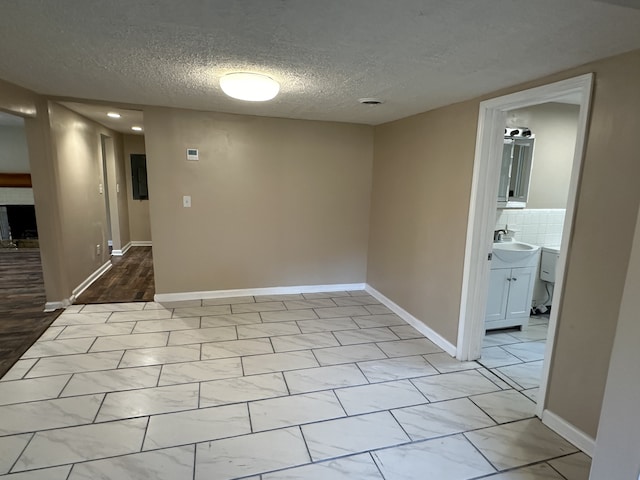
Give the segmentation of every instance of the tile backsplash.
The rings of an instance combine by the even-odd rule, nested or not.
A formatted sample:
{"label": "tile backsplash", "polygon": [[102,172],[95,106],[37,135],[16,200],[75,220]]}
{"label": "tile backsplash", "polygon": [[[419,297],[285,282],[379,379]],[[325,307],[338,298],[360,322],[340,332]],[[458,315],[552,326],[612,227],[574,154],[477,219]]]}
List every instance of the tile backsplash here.
{"label": "tile backsplash", "polygon": [[514,231],[514,239],[523,242],[541,246],[559,246],[561,242],[565,213],[565,209],[524,209],[520,210],[508,209],[498,209],[497,214],[496,229],[504,229],[507,224],[509,229]]}

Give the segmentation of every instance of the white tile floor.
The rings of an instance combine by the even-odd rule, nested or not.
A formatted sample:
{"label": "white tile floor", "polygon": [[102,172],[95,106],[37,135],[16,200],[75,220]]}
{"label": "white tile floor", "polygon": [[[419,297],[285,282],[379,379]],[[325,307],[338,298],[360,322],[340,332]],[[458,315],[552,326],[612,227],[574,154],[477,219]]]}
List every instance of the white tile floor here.
{"label": "white tile floor", "polygon": [[329,293],[220,299],[165,305],[146,303],[76,306],[66,311],[0,382],[0,478],[23,480],[133,479],[189,480],[312,480],[513,479],[587,480],[590,459],[533,417],[535,395],[547,327],[541,322],[525,331],[487,335],[482,362],[457,362],[363,291]]}

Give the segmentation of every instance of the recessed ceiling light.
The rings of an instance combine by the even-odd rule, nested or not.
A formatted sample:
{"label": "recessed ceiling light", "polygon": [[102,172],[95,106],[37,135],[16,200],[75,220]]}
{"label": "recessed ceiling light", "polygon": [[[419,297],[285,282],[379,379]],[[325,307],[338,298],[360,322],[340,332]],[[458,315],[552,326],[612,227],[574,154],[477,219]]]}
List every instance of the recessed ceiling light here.
{"label": "recessed ceiling light", "polygon": [[130,128],[134,131],[141,131],[144,129],[140,126],[133,126]]}
{"label": "recessed ceiling light", "polygon": [[225,94],[233,98],[248,101],[267,101],[272,99],[278,94],[280,87],[279,83],[265,75],[253,73],[239,72],[228,74],[220,78],[220,86]]}
{"label": "recessed ceiling light", "polygon": [[370,105],[378,105],[383,103],[383,100],[376,98],[361,98],[358,100],[361,104]]}
{"label": "recessed ceiling light", "polygon": [[110,112],[106,115],[112,118],[119,118],[122,116],[118,113],[114,112]]}

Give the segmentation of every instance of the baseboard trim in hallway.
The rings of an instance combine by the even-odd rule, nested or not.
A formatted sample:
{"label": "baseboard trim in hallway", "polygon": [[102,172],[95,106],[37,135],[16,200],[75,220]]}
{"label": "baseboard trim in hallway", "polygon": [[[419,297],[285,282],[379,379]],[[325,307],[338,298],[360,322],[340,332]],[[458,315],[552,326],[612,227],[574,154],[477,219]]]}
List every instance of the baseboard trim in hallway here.
{"label": "baseboard trim in hallway", "polygon": [[542,417],[542,422],[548,427],[567,440],[572,443],[590,457],[592,457],[595,449],[595,440],[584,432],[580,430],[566,420],[548,410],[544,410]]}
{"label": "baseboard trim in hallway", "polygon": [[454,358],[456,354],[456,346],[452,344],[443,337],[391,300],[378,291],[374,288],[367,284],[365,290],[400,317],[434,343]]}
{"label": "baseboard trim in hallway", "polygon": [[154,301],[159,303],[192,300],[222,298],[242,296],[265,295],[293,294],[342,291],[353,290],[365,290],[366,283],[354,283],[352,284],[341,284],[298,286],[274,287],[243,289],[220,290],[155,294]]}

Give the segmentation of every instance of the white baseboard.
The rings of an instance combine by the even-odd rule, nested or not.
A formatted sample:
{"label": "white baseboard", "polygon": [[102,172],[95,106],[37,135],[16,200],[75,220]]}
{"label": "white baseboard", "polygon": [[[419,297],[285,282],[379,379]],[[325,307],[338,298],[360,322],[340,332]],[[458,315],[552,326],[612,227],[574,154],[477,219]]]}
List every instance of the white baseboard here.
{"label": "white baseboard", "polygon": [[592,457],[595,449],[595,439],[594,439],[562,418],[548,410],[543,410],[542,422],[557,433],[573,444],[589,456]]}
{"label": "white baseboard", "polygon": [[131,241],[130,244],[130,246],[152,246],[152,241]]}
{"label": "white baseboard", "polygon": [[44,312],[51,312],[60,309],[64,309],[72,304],[71,299],[63,299],[62,301],[48,302],[45,303]]}
{"label": "white baseboard", "polygon": [[111,261],[107,261],[100,267],[95,271],[88,277],[79,285],[72,291],[72,297],[69,299],[71,303],[84,291],[94,282],[107,271],[112,267]]}
{"label": "white baseboard", "polygon": [[456,353],[456,346],[451,343],[443,337],[398,305],[371,286],[367,284],[365,288],[372,296],[376,298],[396,314],[434,343],[450,355],[455,357]]}
{"label": "white baseboard", "polygon": [[242,296],[291,294],[325,292],[355,290],[362,290],[366,287],[364,283],[356,283],[352,284],[342,284],[320,285],[258,288],[209,291],[183,292],[175,293],[155,294],[154,301],[159,303],[189,300],[209,299]]}
{"label": "white baseboard", "polygon": [[114,256],[122,256],[131,248],[132,244],[132,242],[128,242],[122,249],[116,249],[112,250],[111,255]]}

